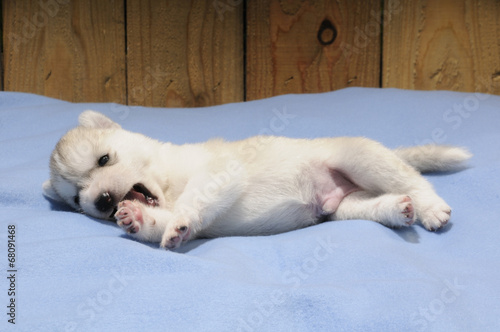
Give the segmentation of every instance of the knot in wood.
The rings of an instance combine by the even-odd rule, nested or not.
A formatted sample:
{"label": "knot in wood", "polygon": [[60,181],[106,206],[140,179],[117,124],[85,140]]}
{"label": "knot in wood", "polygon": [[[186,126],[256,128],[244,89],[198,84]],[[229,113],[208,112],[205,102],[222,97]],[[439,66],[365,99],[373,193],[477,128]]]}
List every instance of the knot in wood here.
{"label": "knot in wood", "polygon": [[333,43],[337,36],[337,31],[335,27],[330,20],[326,19],[324,20],[323,20],[320,26],[318,31],[317,38],[321,45],[325,46]]}

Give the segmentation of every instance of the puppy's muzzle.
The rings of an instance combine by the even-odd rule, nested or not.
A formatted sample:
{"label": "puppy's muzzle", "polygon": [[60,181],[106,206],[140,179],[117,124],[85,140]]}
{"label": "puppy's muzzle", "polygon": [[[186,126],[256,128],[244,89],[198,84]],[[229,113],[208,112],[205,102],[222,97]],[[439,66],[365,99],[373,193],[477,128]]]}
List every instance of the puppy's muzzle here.
{"label": "puppy's muzzle", "polygon": [[115,201],[109,192],[102,192],[97,198],[94,203],[96,209],[102,212],[106,212],[114,208],[115,204]]}

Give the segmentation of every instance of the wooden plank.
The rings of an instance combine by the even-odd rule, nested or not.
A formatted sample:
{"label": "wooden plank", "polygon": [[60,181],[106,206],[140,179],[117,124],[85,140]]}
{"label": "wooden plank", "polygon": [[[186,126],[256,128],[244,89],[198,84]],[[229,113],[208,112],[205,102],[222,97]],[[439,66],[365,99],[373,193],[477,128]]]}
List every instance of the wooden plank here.
{"label": "wooden plank", "polygon": [[500,94],[500,19],[500,2],[487,0],[437,0],[429,1],[423,0],[411,1],[385,0],[385,8],[395,8],[390,22],[386,26],[384,31],[383,60],[383,86],[423,90],[435,90],[476,91]]}
{"label": "wooden plank", "polygon": [[0,5],[0,91],[3,91],[3,82],[4,78],[3,63],[4,58],[3,55],[3,22],[2,9],[3,5],[4,4]]}
{"label": "wooden plank", "polygon": [[135,105],[181,107],[203,106],[242,101],[244,97],[243,62],[243,1],[232,1],[230,6],[223,0],[208,1],[200,0],[189,1],[181,0],[164,1],[144,0],[128,0],[127,4],[128,90],[128,103]]}
{"label": "wooden plank", "polygon": [[247,67],[246,71],[247,99],[258,99],[286,93],[323,92],[351,86],[362,86],[375,87],[379,86],[380,63],[380,40],[381,36],[380,25],[380,1],[346,0],[332,1],[328,0],[304,1],[255,0],[247,2]]}
{"label": "wooden plank", "polygon": [[5,73],[5,90],[36,93],[75,102],[126,102],[125,65],[125,49],[124,8],[122,0],[101,1],[97,0],[65,0],[53,1],[23,0],[21,1],[3,1]]}

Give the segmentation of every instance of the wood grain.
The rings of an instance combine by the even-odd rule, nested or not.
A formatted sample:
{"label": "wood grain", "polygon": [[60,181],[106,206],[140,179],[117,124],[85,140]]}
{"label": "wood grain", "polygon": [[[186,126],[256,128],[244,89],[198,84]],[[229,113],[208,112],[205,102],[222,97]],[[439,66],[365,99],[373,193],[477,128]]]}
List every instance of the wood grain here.
{"label": "wood grain", "polygon": [[363,86],[374,87],[379,86],[380,60],[380,1],[344,0],[335,1],[323,0],[310,1],[298,0],[256,0],[247,2],[247,62],[246,75],[247,99],[258,99],[286,93],[323,92],[351,86]]}
{"label": "wood grain", "polygon": [[221,0],[210,1],[198,0],[189,1],[181,0],[164,1],[144,0],[128,0],[127,4],[128,90],[128,103],[134,105],[180,107],[204,106],[242,101],[244,97],[243,66],[243,5],[236,4],[229,7],[219,7]]}
{"label": "wood grain", "polygon": [[391,19],[384,28],[383,63],[383,86],[422,90],[447,90],[488,92],[500,95],[500,2],[493,0],[423,0],[411,1],[385,0],[385,8],[395,8]]}
{"label": "wood grain", "polygon": [[0,5],[0,19],[2,22],[0,22],[0,91],[3,91],[4,72],[3,69],[3,58],[4,60],[3,54],[3,21],[2,10],[3,5]]}
{"label": "wood grain", "polygon": [[149,106],[203,106],[263,98],[286,93],[324,92],[350,86],[379,86],[423,90],[479,91],[500,95],[500,2],[496,0],[384,0],[383,8],[380,0],[208,0],[126,0],[15,0],[4,0],[2,4],[3,30],[3,73],[0,89],[35,93],[76,102],[115,102]]}
{"label": "wood grain", "polygon": [[22,1],[3,1],[5,73],[4,80],[6,90],[31,92],[75,102],[126,102],[124,12],[123,1],[115,0],[106,1],[92,0],[69,0],[48,1],[24,0]]}

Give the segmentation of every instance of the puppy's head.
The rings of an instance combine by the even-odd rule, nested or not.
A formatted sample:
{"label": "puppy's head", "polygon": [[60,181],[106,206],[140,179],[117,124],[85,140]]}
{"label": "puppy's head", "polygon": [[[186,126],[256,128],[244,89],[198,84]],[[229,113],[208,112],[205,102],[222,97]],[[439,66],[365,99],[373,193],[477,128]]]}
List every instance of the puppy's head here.
{"label": "puppy's head", "polygon": [[50,179],[43,184],[44,194],[51,199],[64,202],[72,207],[89,215],[102,219],[111,219],[115,213],[117,204],[123,199],[134,199],[151,206],[158,206],[163,200],[163,196],[157,184],[147,178],[150,156],[144,151],[143,146],[152,140],[142,135],[123,130],[119,125],[100,113],[92,111],[84,111],[79,118],[79,126],[71,130],[63,136],[57,144],[50,158]]}

